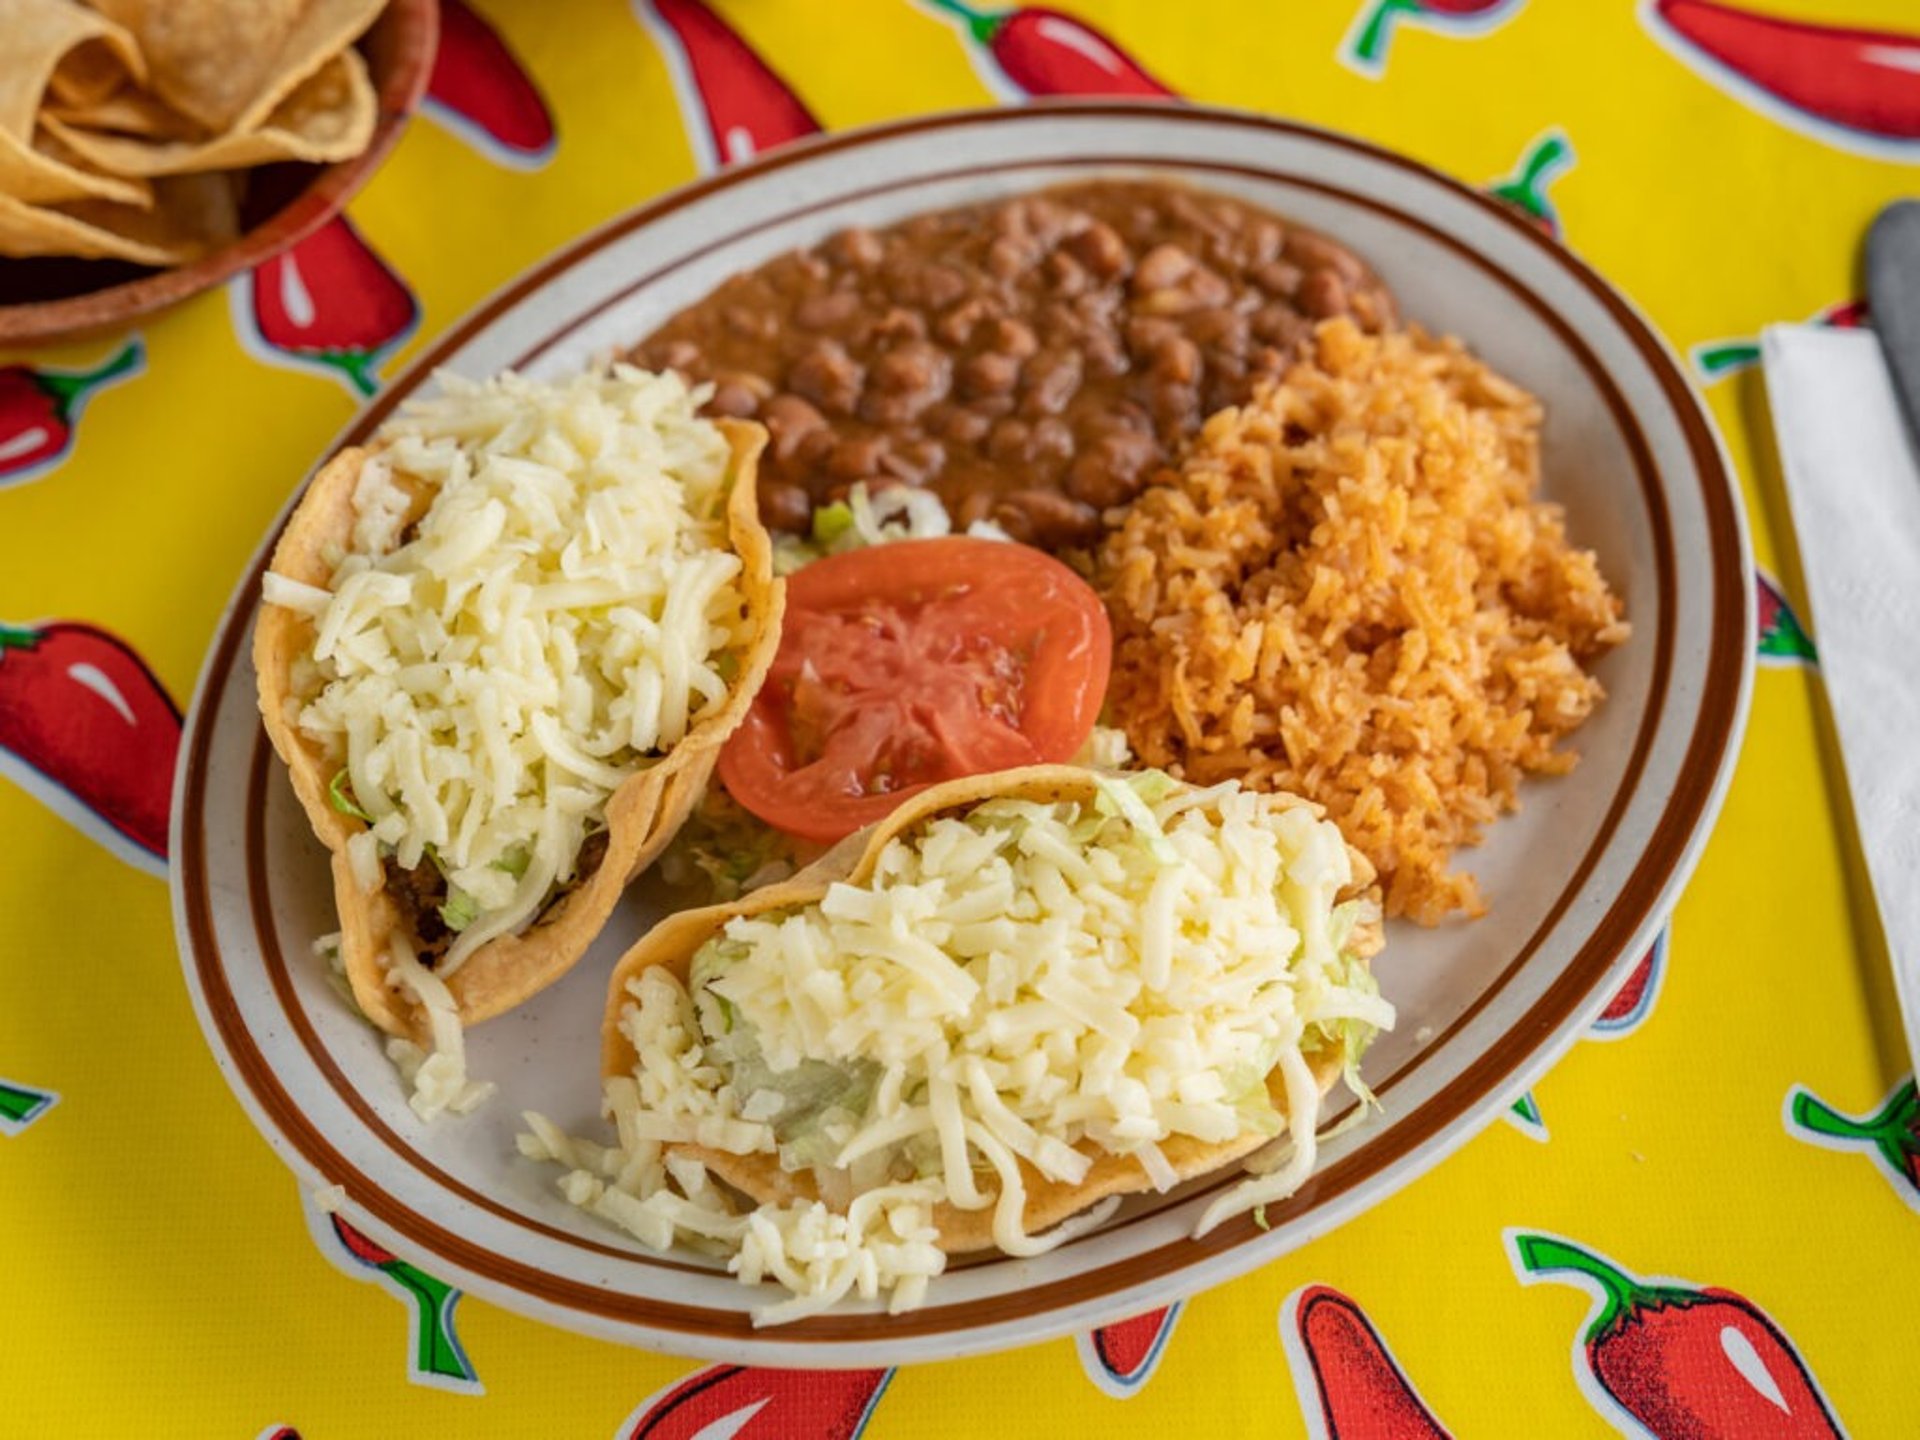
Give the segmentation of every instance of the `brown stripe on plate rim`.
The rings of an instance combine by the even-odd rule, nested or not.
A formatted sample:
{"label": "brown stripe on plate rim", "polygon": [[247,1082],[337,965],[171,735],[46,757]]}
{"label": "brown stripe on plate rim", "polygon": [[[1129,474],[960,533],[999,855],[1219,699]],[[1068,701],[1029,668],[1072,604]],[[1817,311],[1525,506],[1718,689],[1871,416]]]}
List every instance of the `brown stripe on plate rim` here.
{"label": "brown stripe on plate rim", "polygon": [[[1300,1198],[1306,1206],[1333,1198],[1440,1132],[1520,1068],[1543,1040],[1573,1014],[1641,927],[1684,858],[1686,844],[1711,797],[1737,717],[1738,696],[1748,660],[1739,535],[1731,484],[1691,391],[1639,317],[1582,262],[1495,202],[1419,164],[1340,136],[1262,117],[1167,108],[1154,116],[1248,126],[1315,139],[1434,180],[1537,245],[1605,306],[1651,367],[1690,445],[1704,488],[1716,579],[1711,657],[1682,775],[1638,866],[1581,953],[1503,1042],[1483,1055],[1390,1133],[1317,1176]],[[486,1251],[399,1205],[335,1153],[292,1104],[246,1034],[215,956],[206,884],[204,798],[211,721],[197,715],[187,773],[182,878],[189,935],[208,1008],[242,1080],[302,1155],[348,1185],[353,1198],[395,1230],[473,1273],[555,1304],[627,1323],[691,1332],[748,1334],[744,1315],[617,1295],[561,1280]],[[506,287],[431,348],[349,431],[346,444],[365,436],[432,366],[529,291],[616,238],[692,200],[818,153],[904,133],[1017,118],[1023,111],[992,111],[921,118],[786,148],[744,169],[710,176],[616,220]],[[925,1334],[996,1323],[1087,1300],[1167,1275],[1200,1252],[1215,1253],[1248,1237],[1217,1232],[1202,1242],[1182,1240],[1047,1287],[883,1320],[889,1333]],[[881,1316],[824,1316],[782,1334],[795,1341],[871,1338]],[[237,607],[218,643],[205,695],[223,694],[245,625]],[[1140,114],[1143,107],[1122,104],[1061,104],[1034,108],[1089,117]],[[265,551],[249,576],[256,587]],[[1396,214],[1399,221],[1425,229],[1424,222]],[[1673,581],[1663,574],[1663,603]],[[1266,177],[1300,185],[1293,176]]]}

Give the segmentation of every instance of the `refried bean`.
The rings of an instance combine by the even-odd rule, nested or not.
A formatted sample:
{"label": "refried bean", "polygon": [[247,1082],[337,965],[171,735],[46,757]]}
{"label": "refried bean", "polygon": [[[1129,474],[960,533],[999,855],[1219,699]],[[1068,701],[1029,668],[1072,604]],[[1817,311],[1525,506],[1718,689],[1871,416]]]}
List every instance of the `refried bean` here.
{"label": "refried bean", "polygon": [[1234,198],[1152,181],[1096,181],[911,218],[885,229],[852,228],[731,278],[636,347],[634,361],[714,384],[709,413],[759,419],[771,436],[759,477],[762,518],[774,529],[803,532],[815,507],[844,497],[854,484],[923,486],[939,496],[958,527],[989,518],[1015,538],[1053,549],[1086,547],[1100,537],[1105,512],[1130,500],[1215,411],[1247,400],[1256,382],[1282,374],[1320,320],[1343,314],[1369,332],[1393,325],[1393,299],[1360,257],[1324,236]]}

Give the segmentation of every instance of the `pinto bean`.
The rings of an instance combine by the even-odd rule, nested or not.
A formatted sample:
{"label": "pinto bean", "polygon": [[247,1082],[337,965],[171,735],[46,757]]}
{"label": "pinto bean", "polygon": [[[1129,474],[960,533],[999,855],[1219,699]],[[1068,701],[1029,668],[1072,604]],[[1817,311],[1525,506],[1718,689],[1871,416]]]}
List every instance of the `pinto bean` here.
{"label": "pinto bean", "polygon": [[716,382],[713,393],[707,404],[708,411],[714,414],[735,418],[748,418],[754,416],[759,407],[760,397],[749,387],[730,380]]}
{"label": "pinto bean", "polygon": [[1031,415],[1058,414],[1079,387],[1083,377],[1083,365],[1077,352],[1062,350],[1044,350],[1032,357],[1023,368],[1021,379],[1025,393],[1022,409]]}
{"label": "pinto bean", "polygon": [[1116,230],[1104,222],[1096,221],[1069,239],[1067,245],[1071,252],[1092,275],[1103,281],[1114,279],[1124,272],[1130,258],[1127,246]]}
{"label": "pinto bean", "polygon": [[870,228],[855,226],[837,233],[826,241],[823,247],[830,262],[856,269],[867,269],[879,263],[884,253],[883,242]]}
{"label": "pinto bean", "polygon": [[792,368],[788,381],[795,392],[829,414],[851,415],[859,399],[864,381],[864,367],[850,357],[842,345],[835,341],[826,340],[816,343]]}
{"label": "pinto bean", "polygon": [[1296,230],[1287,237],[1285,249],[1286,258],[1306,270],[1331,269],[1345,282],[1357,282],[1364,278],[1364,266],[1355,254],[1325,237],[1309,232]]}
{"label": "pinto bean", "polygon": [[1005,496],[995,507],[992,517],[1013,539],[1051,549],[1087,544],[1099,535],[1100,517],[1092,506],[1049,490],[1023,489]]}
{"label": "pinto bean", "polygon": [[760,419],[769,432],[769,452],[775,458],[783,461],[792,458],[801,443],[808,435],[821,429],[827,422],[816,408],[797,395],[780,394],[772,397],[761,408]]}
{"label": "pinto bean", "polygon": [[1298,300],[1305,313],[1317,319],[1326,319],[1345,314],[1349,306],[1348,290],[1344,280],[1331,266],[1310,271],[1301,285],[1298,295]]}
{"label": "pinto bean", "polygon": [[825,464],[827,471],[836,477],[850,481],[870,476],[879,471],[889,450],[889,441],[883,436],[870,435],[839,440]]}
{"label": "pinto bean", "polygon": [[1147,294],[1171,288],[1183,280],[1194,268],[1194,259],[1183,247],[1168,243],[1156,246],[1145,254],[1136,266],[1130,283],[1135,294]]}
{"label": "pinto bean", "polygon": [[995,352],[1023,360],[1038,349],[1038,341],[1031,327],[1017,319],[1007,318],[999,321],[993,328],[990,346]]}
{"label": "pinto bean", "polygon": [[960,370],[959,385],[962,394],[970,396],[1000,395],[1010,392],[1019,378],[1020,363],[1010,355],[989,352],[976,355],[964,363]]}
{"label": "pinto bean", "polygon": [[789,533],[804,533],[808,528],[813,507],[812,500],[806,489],[795,483],[761,483],[758,488],[758,502],[760,518],[769,529]]}
{"label": "pinto bean", "polygon": [[800,328],[811,331],[832,331],[845,324],[857,314],[861,307],[861,297],[853,291],[840,290],[821,294],[810,295],[800,301],[794,310],[794,321]]}

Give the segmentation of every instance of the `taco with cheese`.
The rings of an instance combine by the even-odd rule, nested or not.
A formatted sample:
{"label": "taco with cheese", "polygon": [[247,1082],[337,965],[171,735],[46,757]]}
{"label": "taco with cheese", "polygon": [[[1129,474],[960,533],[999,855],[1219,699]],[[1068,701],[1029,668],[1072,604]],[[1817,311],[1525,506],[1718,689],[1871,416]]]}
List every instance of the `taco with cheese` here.
{"label": "taco with cheese", "polygon": [[1394,1019],[1367,968],[1382,939],[1369,865],[1307,801],[1225,785],[1196,789],[1156,772],[1116,776],[1065,766],[1042,766],[937,785],[794,877],[735,903],[668,916],[623,957],[612,978],[603,1042],[603,1083],[622,1143],[592,1174],[570,1176],[570,1195],[653,1243],[679,1233],[734,1247],[737,1274],[781,1279],[797,1296],[768,1318],[809,1314],[852,1289],[912,1305],[949,1254],[993,1248],[1015,1256],[1037,1255],[1104,1218],[1116,1196],[1171,1187],[1252,1160],[1256,1173],[1218,1189],[1195,1233],[1289,1195],[1312,1173],[1324,1094],[1343,1074],[1363,1097],[1356,1067],[1368,1040]]}
{"label": "taco with cheese", "polygon": [[756,426],[706,421],[680,378],[620,367],[547,385],[509,374],[481,383],[443,376],[439,395],[407,405],[366,447],[344,450],[318,474],[293,513],[271,559],[253,648],[264,724],[317,836],[330,848],[343,966],[358,1008],[387,1033],[457,1056],[458,1028],[501,1013],[557,979],[587,950],[626,884],[655,858],[684,820],[777,648],[782,597],[755,502],[755,462],[765,434]]}

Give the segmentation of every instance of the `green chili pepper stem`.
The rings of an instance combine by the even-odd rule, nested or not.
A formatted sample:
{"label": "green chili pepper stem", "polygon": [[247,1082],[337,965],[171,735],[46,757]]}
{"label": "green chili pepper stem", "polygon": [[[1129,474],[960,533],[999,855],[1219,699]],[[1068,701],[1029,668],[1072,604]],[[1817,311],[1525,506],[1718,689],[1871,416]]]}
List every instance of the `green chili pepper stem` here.
{"label": "green chili pepper stem", "polygon": [[1554,133],[1542,138],[1523,155],[1521,163],[1513,177],[1490,187],[1488,193],[1518,206],[1533,216],[1552,223],[1554,218],[1553,207],[1546,195],[1544,182],[1551,171],[1564,164],[1571,156],[1571,147],[1562,135]]}
{"label": "green chili pepper stem", "polygon": [[375,372],[381,357],[371,352],[343,351],[328,351],[309,357],[344,374],[358,394],[369,399],[380,390],[381,382]]}
{"label": "green chili pepper stem", "polygon": [[91,370],[79,372],[38,372],[35,378],[40,387],[55,398],[59,412],[64,420],[68,417],[74,404],[92,390],[137,369],[145,356],[142,344],[137,338],[130,341],[110,359]]}
{"label": "green chili pepper stem", "polygon": [[1704,347],[1696,352],[1695,363],[1707,378],[1716,378],[1734,370],[1749,367],[1759,362],[1760,354],[1758,345],[1749,341],[1730,341]]}
{"label": "green chili pepper stem", "polygon": [[1891,1143],[1898,1149],[1903,1142],[1914,1145],[1916,1123],[1920,1121],[1920,1095],[1912,1078],[1894,1091],[1878,1111],[1863,1119],[1856,1119],[1834,1109],[1804,1088],[1797,1088],[1792,1097],[1790,1111],[1793,1122],[1801,1128],[1823,1136],[1881,1146]]}
{"label": "green chili pepper stem", "polygon": [[993,13],[980,11],[965,4],[960,0],[927,0],[932,8],[948,13],[964,22],[975,40],[981,44],[989,44],[1008,19],[1004,13]]}
{"label": "green chili pepper stem", "polygon": [[473,1382],[477,1376],[459,1343],[453,1327],[453,1312],[462,1292],[404,1261],[394,1260],[377,1267],[409,1293],[413,1300],[418,1318],[416,1364],[423,1373]]}
{"label": "green chili pepper stem", "polygon": [[16,1126],[24,1126],[53,1105],[57,1097],[46,1091],[0,1082],[0,1119]]}
{"label": "green chili pepper stem", "polygon": [[1603,1294],[1603,1306],[1583,1338],[1588,1345],[1626,1319],[1633,1310],[1651,1306],[1692,1303],[1698,1297],[1691,1290],[1647,1285],[1602,1257],[1569,1242],[1542,1234],[1523,1234],[1515,1237],[1515,1248],[1522,1266],[1532,1275],[1547,1275],[1557,1272],[1571,1272],[1595,1283]]}
{"label": "green chili pepper stem", "polygon": [[1421,8],[1417,0],[1374,0],[1353,48],[1355,58],[1373,67],[1383,64],[1386,45],[1394,23],[1402,15],[1419,13]]}

